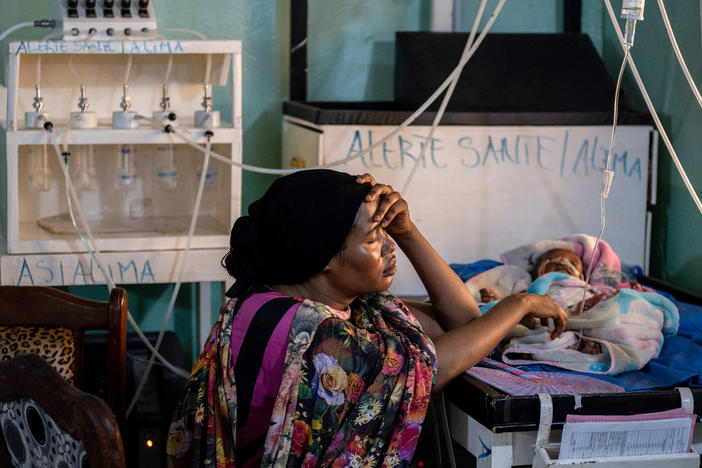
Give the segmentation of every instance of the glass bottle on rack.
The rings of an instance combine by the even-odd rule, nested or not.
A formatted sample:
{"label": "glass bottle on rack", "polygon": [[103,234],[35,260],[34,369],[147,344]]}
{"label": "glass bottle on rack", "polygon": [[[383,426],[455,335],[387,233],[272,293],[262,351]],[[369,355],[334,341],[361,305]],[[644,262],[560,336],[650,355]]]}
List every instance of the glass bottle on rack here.
{"label": "glass bottle on rack", "polygon": [[129,144],[123,144],[117,146],[116,171],[114,181],[114,187],[118,190],[131,190],[136,184],[136,150],[134,146]]}
{"label": "glass bottle on rack", "polygon": [[172,145],[158,145],[156,148],[156,185],[160,190],[172,191],[177,188],[177,170],[175,158],[175,147]]}
{"label": "glass bottle on rack", "polygon": [[76,190],[81,191],[94,191],[96,187],[95,151],[92,145],[80,145],[74,153],[73,159],[70,164],[72,180]]}
{"label": "glass bottle on rack", "polygon": [[30,192],[42,192],[49,191],[50,187],[50,180],[48,162],[47,145],[26,146],[26,155],[29,159],[29,172],[28,179]]}

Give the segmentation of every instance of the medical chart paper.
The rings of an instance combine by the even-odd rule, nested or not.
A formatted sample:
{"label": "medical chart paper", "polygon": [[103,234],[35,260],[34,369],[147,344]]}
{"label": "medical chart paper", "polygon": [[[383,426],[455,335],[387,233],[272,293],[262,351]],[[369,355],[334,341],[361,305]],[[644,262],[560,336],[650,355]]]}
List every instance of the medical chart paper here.
{"label": "medical chart paper", "polygon": [[566,423],[563,428],[560,451],[558,460],[609,457],[684,453],[689,450],[688,445],[691,429],[691,421],[688,417],[647,421],[613,422],[592,422]]}

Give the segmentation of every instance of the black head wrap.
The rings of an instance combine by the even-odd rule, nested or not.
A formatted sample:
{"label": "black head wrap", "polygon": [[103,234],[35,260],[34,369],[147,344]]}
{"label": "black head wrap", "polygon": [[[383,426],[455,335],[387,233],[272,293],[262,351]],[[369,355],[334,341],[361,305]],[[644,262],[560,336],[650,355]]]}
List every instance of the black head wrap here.
{"label": "black head wrap", "polygon": [[249,206],[249,215],[238,218],[231,231],[230,251],[223,261],[229,274],[236,278],[236,283],[225,294],[230,297],[237,297],[254,284],[295,284],[303,282],[323,269],[340,250],[352,226],[359,207],[370,189],[370,185],[357,183],[355,176],[330,170],[319,169],[302,171],[279,178],[269,187],[264,196]]}

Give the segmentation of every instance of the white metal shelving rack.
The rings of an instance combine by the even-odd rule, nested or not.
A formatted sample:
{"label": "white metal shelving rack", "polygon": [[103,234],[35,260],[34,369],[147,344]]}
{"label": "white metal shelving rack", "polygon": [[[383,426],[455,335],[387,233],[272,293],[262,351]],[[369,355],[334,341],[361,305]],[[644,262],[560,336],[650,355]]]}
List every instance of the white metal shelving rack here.
{"label": "white metal shelving rack", "polygon": [[[87,146],[94,152],[98,187],[94,193],[81,193],[81,201],[101,252],[115,281],[119,283],[167,283],[176,281],[175,265],[186,245],[188,225],[197,187],[198,164],[203,155],[176,137],[142,120],[136,129],[112,129],[111,112],[118,111],[128,56],[132,58],[129,88],[133,111],[150,118],[159,105],[165,73],[171,59],[168,87],[172,109],[178,117],[174,124],[178,132],[203,145],[205,129],[194,127],[193,112],[201,109],[204,78],[210,76],[209,83],[221,86],[215,93],[214,108],[222,108],[217,96],[228,94],[229,123],[213,129],[212,150],[240,163],[242,149],[241,84],[242,66],[240,41],[170,40],[144,40],[40,41],[18,41],[9,44],[7,72],[7,124],[3,135],[6,153],[3,195],[5,202],[1,225],[4,241],[0,246],[0,284],[75,285],[102,283],[101,275],[76,235],[60,225],[53,230],[40,227],[39,221],[64,216],[68,212],[62,176],[53,146],[47,146],[51,185],[48,192],[30,192],[26,182],[28,167],[26,147],[42,148],[48,142],[45,130],[24,127],[24,112],[30,111],[38,75],[46,110],[54,125],[53,136],[73,153]],[[218,183],[206,190],[183,281],[192,282],[225,281],[226,274],[218,262],[228,249],[230,227],[240,214],[241,192],[241,169],[212,160],[211,164],[218,166]],[[136,195],[113,190],[110,180],[115,151],[123,144],[134,145],[137,155],[137,177],[140,181]],[[174,145],[178,170],[178,188],[171,192],[159,191],[152,183],[154,171],[153,154],[158,145]],[[98,128],[78,130],[70,128],[70,113],[78,110],[76,105],[81,81],[86,86],[90,109],[98,114]],[[210,73],[205,72],[209,55]],[[228,92],[219,92],[225,85]]]}

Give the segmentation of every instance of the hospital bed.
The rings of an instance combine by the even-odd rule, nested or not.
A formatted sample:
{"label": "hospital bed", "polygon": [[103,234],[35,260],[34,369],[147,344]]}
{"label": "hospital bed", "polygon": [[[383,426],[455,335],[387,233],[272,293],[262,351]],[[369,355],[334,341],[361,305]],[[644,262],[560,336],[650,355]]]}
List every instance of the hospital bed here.
{"label": "hospital bed", "polygon": [[[538,395],[516,396],[507,394],[465,373],[447,386],[448,415],[452,438],[475,456],[478,467],[506,467],[532,464],[539,425],[543,416]],[[698,386],[698,379],[692,379],[692,386],[673,387],[615,393],[607,393],[583,395],[551,395],[552,407],[551,442],[556,445],[560,439],[560,431],[567,414],[627,415],[663,411],[681,407],[694,414],[702,415],[702,387]],[[702,307],[702,298],[678,289],[658,280],[643,277],[639,282],[671,294],[682,304],[689,304],[695,307]],[[702,431],[697,429],[693,435],[693,450],[699,452],[702,447]],[[667,456],[666,466],[688,466],[689,460],[676,460],[674,456]],[[691,466],[698,466],[699,461],[693,462]],[[689,455],[693,458],[699,456],[694,453]]]}

